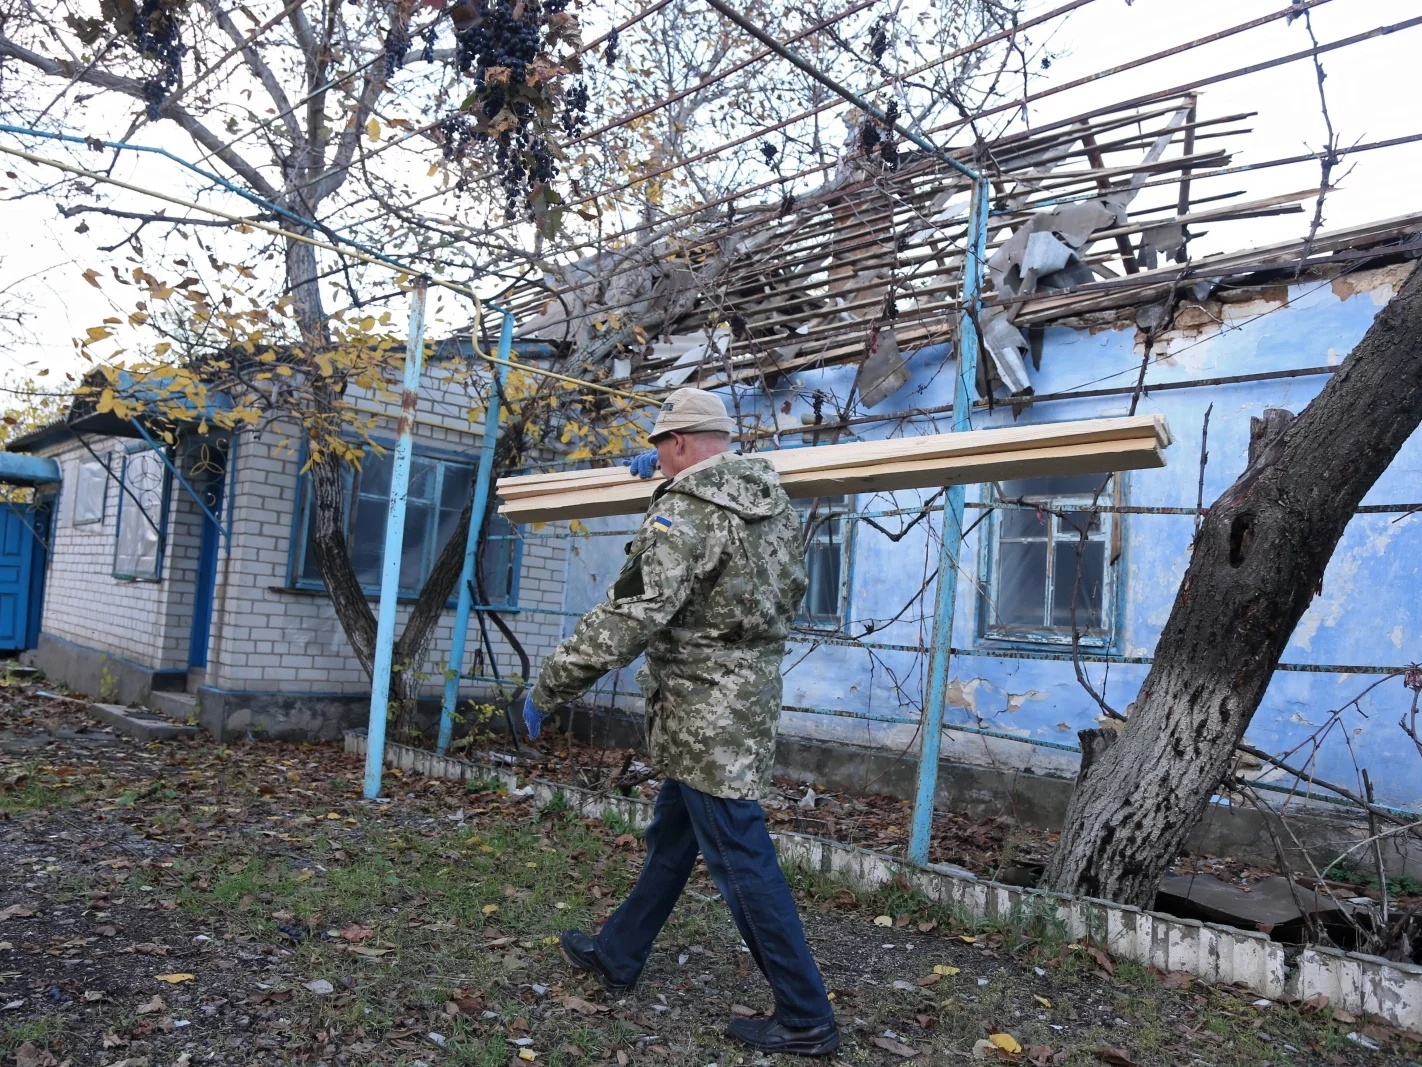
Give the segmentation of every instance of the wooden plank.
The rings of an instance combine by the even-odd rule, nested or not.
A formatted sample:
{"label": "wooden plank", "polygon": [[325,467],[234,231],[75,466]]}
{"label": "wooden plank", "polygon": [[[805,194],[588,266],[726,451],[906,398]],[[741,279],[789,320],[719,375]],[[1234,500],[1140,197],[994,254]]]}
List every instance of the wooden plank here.
{"label": "wooden plank", "polygon": [[[922,463],[978,454],[1150,437],[1163,448],[1172,442],[1163,415],[1147,415],[1081,420],[855,442],[825,446],[776,450],[765,453],[783,478],[795,473],[905,461]],[[589,470],[577,470],[499,479],[496,494],[506,501],[536,496],[614,486],[633,480],[625,467],[612,467]],[[654,479],[649,482],[654,487],[661,479]]]}
{"label": "wooden plank", "polygon": [[[861,469],[842,468],[789,475],[782,482],[790,496],[799,498],[845,494],[936,488],[944,485],[1058,475],[1106,473],[1165,466],[1163,451],[1152,437],[1128,440],[1003,452],[965,457],[946,464],[928,465],[905,462]],[[630,484],[525,499],[504,504],[499,511],[512,523],[528,523],[642,513],[647,509],[655,486],[641,480],[630,480]]]}
{"label": "wooden plank", "polygon": [[[1005,440],[1013,431],[976,431],[917,439],[930,441],[996,433],[998,448],[971,448],[955,454],[907,455],[881,451],[874,462],[824,464],[820,456],[858,446],[830,446],[759,453],[777,467],[787,492],[802,497],[918,489],[1005,479],[1067,474],[1100,473],[1164,466],[1163,449],[1170,438],[1162,420],[1148,416],[1131,436],[1103,436],[1054,444],[1047,438],[1024,442]],[[559,478],[559,491],[506,499],[499,512],[511,521],[520,523],[641,513],[662,479],[636,479],[614,468],[613,477],[594,480],[580,488],[569,488],[569,479]],[[606,475],[606,471],[585,471],[583,475]],[[1127,420],[1088,420],[1094,422]]]}

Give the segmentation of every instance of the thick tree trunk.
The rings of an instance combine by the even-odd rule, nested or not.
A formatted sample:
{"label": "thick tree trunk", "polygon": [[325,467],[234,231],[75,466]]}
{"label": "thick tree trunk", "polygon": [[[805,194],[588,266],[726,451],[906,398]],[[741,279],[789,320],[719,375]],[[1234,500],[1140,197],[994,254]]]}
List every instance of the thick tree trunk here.
{"label": "thick tree trunk", "polygon": [[1258,424],[1247,469],[1208,511],[1154,657],[1154,663],[1121,735],[1081,776],[1066,813],[1064,829],[1044,877],[1045,887],[1150,907],[1161,877],[1180,850],[1224,776],[1295,626],[1321,585],[1327,563],[1359,503],[1422,420],[1422,272],[1414,272],[1315,400],[1292,420],[1273,413]]}

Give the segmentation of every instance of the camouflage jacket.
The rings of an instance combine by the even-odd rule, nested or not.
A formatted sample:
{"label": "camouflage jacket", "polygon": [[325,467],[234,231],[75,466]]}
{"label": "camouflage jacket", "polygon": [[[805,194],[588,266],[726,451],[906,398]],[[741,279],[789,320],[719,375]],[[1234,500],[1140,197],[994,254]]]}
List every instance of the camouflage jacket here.
{"label": "camouflage jacket", "polygon": [[760,799],[769,781],[781,704],[781,667],[788,630],[806,587],[800,523],[769,461],[752,457],[732,457],[659,487],[607,599],[588,613],[543,665],[532,699],[544,713],[581,695],[607,671],[625,666],[645,651],[645,663],[637,679],[646,697],[647,742],[653,762],[664,775],[704,792],[725,798]]}

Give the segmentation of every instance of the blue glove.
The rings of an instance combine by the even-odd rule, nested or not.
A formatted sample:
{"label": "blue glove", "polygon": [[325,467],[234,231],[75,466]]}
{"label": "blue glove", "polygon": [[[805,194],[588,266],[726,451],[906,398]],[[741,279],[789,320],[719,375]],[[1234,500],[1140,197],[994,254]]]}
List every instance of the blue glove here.
{"label": "blue glove", "polygon": [[628,466],[632,475],[642,479],[650,479],[654,475],[658,462],[658,454],[657,450],[651,450],[624,462],[624,466]]}
{"label": "blue glove", "polygon": [[530,693],[526,695],[523,710],[523,716],[530,739],[535,739],[539,737],[541,732],[541,722],[544,717],[535,706]]}

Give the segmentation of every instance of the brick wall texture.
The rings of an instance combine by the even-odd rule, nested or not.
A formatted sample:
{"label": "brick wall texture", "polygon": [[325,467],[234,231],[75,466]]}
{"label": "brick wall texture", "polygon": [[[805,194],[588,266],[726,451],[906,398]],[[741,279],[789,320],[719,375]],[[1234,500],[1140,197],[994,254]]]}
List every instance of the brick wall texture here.
{"label": "brick wall texture", "polygon": [[[219,554],[205,684],[223,689],[260,692],[357,693],[368,691],[369,681],[355,658],[325,593],[292,588],[290,576],[301,462],[294,435],[275,426],[258,438],[242,433],[229,471],[226,504],[231,520],[231,540]],[[41,627],[46,633],[156,669],[187,668],[202,515],[191,497],[174,481],[169,497],[167,543],[160,582],[123,581],[112,577],[119,485],[110,479],[103,523],[75,526],[73,500],[79,465],[90,454],[76,442],[48,450],[64,467]],[[481,436],[470,432],[470,400],[464,390],[435,381],[420,403],[415,447],[464,454],[475,463]],[[519,590],[519,606],[558,610],[562,608],[565,559],[564,541],[538,536],[523,543]],[[532,661],[534,671],[561,637],[562,619],[557,615],[511,612],[504,615]],[[424,689],[440,693],[449,656],[454,610],[444,612],[423,670],[431,676]],[[489,630],[500,675],[517,676],[519,660],[492,624]],[[469,673],[481,640],[476,617],[471,623],[464,669]],[[100,456],[122,452],[132,441],[89,439]],[[471,696],[488,690],[486,685],[467,681],[461,691]],[[389,420],[378,420],[374,434],[394,436]],[[403,626],[409,605],[401,604],[396,630]],[[383,403],[367,397],[367,408]],[[490,673],[480,652],[482,673]]]}

